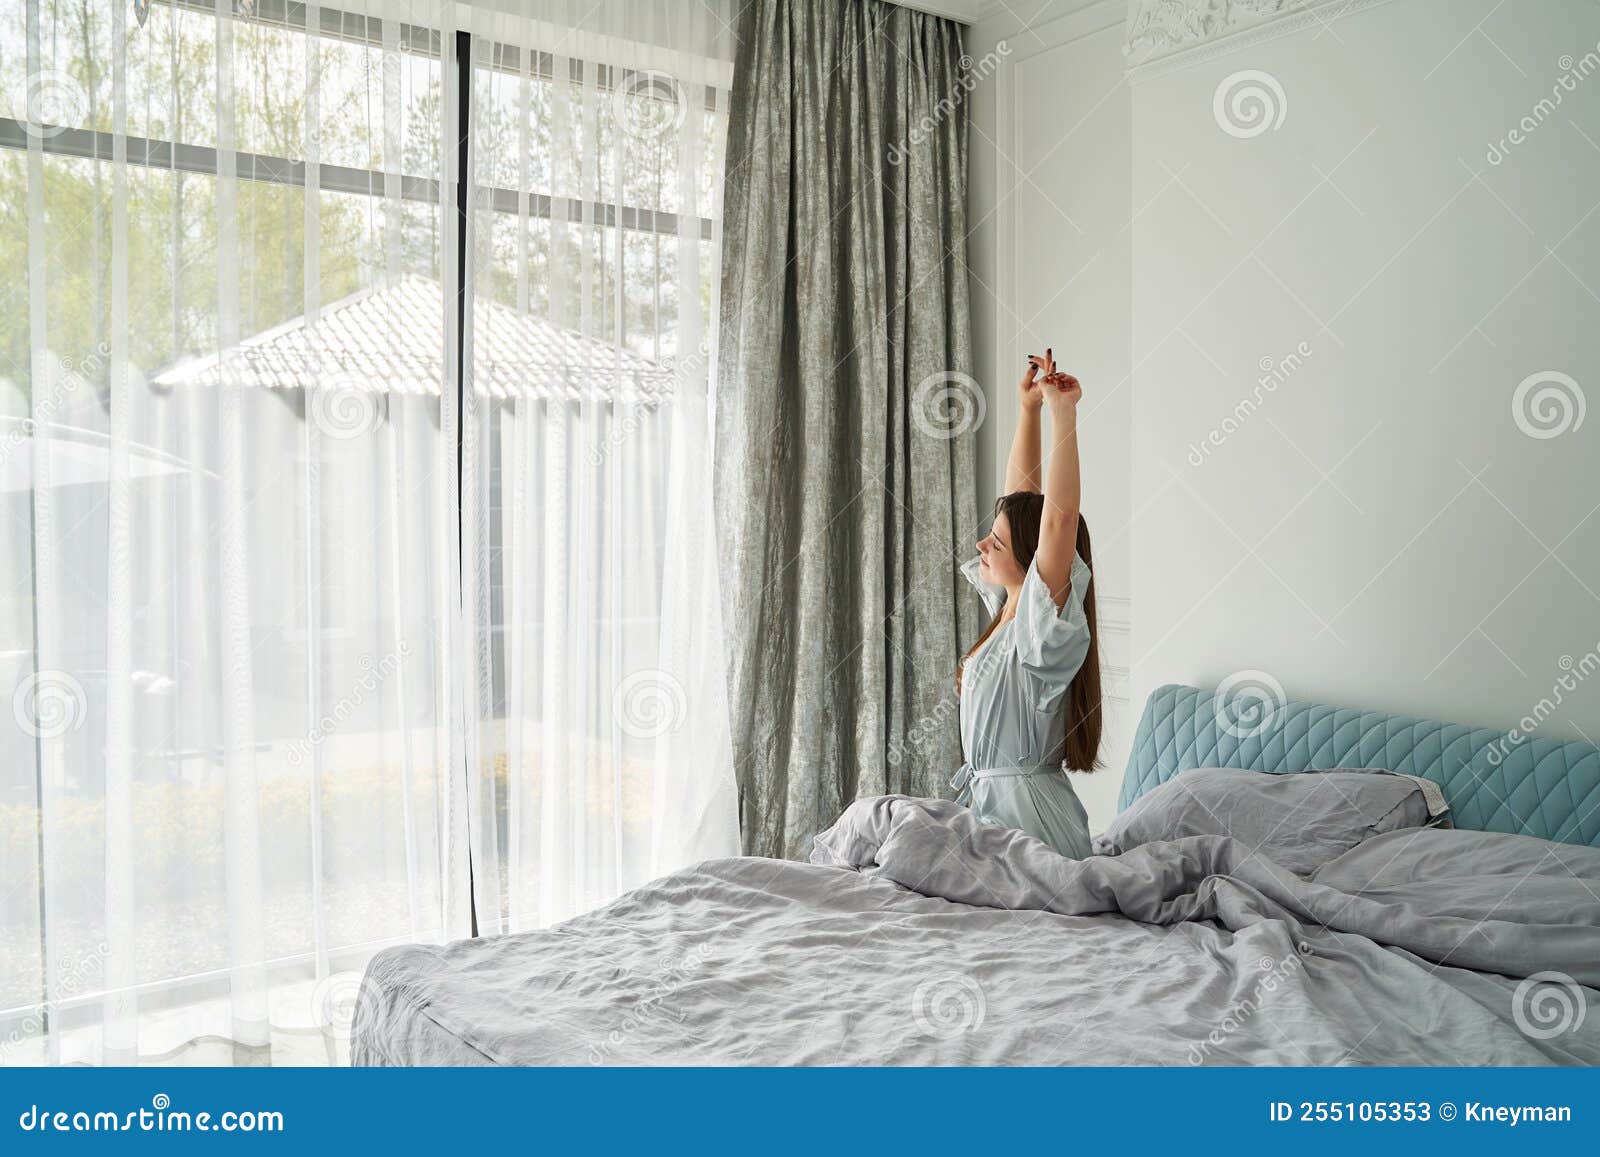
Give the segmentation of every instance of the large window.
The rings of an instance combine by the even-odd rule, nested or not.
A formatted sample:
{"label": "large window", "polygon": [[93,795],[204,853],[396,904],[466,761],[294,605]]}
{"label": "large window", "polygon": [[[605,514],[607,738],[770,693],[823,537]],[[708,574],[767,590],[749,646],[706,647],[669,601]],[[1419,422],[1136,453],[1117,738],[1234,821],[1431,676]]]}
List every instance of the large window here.
{"label": "large window", "polygon": [[467,4],[0,0],[0,690],[11,697],[0,749],[0,1062],[314,1062],[343,1059],[361,968],[381,946],[547,925],[687,860],[737,851],[709,543],[708,397],[714,359],[719,196],[729,68],[719,6],[699,5],[695,30],[658,11],[656,38],[637,34],[637,8],[603,0],[566,26],[529,0],[527,16],[486,15]]}

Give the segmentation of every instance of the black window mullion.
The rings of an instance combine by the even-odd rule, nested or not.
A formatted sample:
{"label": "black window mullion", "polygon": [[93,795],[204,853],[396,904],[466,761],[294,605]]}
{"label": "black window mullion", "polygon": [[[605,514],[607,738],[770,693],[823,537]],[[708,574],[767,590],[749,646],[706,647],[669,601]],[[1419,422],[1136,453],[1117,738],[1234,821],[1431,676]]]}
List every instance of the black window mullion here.
{"label": "black window mullion", "polygon": [[[469,288],[467,283],[468,223],[471,191],[469,157],[472,90],[471,34],[457,30],[455,37],[458,101],[457,225],[458,229],[456,303],[457,321],[455,454],[458,480],[456,516],[457,520],[458,582],[464,597],[469,572],[466,563],[466,528],[463,514],[465,405],[465,327]],[[475,890],[475,835],[469,811],[467,850],[469,875],[468,890],[471,936],[477,938],[480,932]],[[462,770],[468,778],[476,772],[470,764]],[[474,631],[476,623],[467,625]]]}

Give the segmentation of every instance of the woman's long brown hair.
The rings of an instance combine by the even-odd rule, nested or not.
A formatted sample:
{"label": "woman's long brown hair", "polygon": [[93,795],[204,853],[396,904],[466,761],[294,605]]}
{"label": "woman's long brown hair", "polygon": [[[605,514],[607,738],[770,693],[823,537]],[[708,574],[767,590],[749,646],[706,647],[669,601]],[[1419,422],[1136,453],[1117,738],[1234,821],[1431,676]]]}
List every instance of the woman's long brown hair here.
{"label": "woman's long brown hair", "polygon": [[[1092,578],[1082,601],[1089,635],[1089,649],[1069,688],[1063,707],[1066,717],[1063,766],[1074,771],[1091,771],[1100,766],[1099,751],[1102,732],[1102,695],[1094,585]],[[1011,533],[1011,550],[1019,565],[1026,571],[1037,552],[1044,502],[1043,494],[1021,491],[1001,496],[995,504],[995,516],[1005,514]],[[1000,625],[1003,605],[958,665],[956,676],[958,695],[966,663]],[[1093,567],[1091,540],[1086,521],[1080,515],[1077,521],[1076,550],[1087,566]]]}

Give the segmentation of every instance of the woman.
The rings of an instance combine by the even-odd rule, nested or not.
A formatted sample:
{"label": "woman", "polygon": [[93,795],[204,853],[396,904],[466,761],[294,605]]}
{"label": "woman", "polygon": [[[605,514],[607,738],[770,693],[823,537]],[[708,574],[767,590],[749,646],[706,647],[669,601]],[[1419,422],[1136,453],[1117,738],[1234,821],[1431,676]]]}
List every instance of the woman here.
{"label": "woman", "polygon": [[[1043,357],[1033,356],[1019,385],[1021,412],[1008,463],[1004,494],[996,504],[992,532],[977,544],[980,555],[961,569],[976,584],[994,618],[957,668],[961,732],[966,763],[953,781],[960,802],[985,821],[1022,830],[1072,858],[1091,854],[1086,814],[1062,768],[1089,771],[1097,766],[1101,727],[1100,688],[1089,534],[1079,512],[1080,488],[1076,417],[1082,387],[1074,377],[1056,370],[1050,349]],[[1049,407],[1053,445],[1042,493],[1040,489],[1040,412]]]}

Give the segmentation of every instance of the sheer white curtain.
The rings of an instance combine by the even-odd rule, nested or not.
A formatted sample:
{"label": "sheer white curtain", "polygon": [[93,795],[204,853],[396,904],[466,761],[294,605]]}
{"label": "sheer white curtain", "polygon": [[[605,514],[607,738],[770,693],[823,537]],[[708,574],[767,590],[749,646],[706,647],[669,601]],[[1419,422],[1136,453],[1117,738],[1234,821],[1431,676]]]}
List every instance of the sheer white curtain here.
{"label": "sheer white curtain", "polygon": [[[686,862],[739,851],[711,518],[710,438],[723,142],[732,53],[728,2],[505,3],[0,0],[0,763],[0,1063],[312,1063],[342,1060],[361,968],[382,945],[460,937],[484,933],[550,924]],[[471,111],[466,233],[456,213],[461,113]],[[458,28],[471,35],[466,103],[457,73]]]}
{"label": "sheer white curtain", "polygon": [[454,237],[440,198],[455,180],[447,31],[419,5],[145,2],[0,0],[0,269],[0,889],[0,1062],[313,1062],[339,1058],[360,968],[380,945],[468,934],[466,814],[447,768],[463,766],[462,709],[450,657],[459,651],[453,307]]}
{"label": "sheer white curtain", "polygon": [[468,698],[473,877],[481,928],[513,931],[558,921],[686,862],[739,853],[736,796],[728,731],[711,497],[710,384],[714,381],[723,153],[733,51],[732,4],[723,0],[506,0],[460,6],[472,39],[469,385],[463,407],[463,508],[466,618],[477,642]]}

